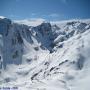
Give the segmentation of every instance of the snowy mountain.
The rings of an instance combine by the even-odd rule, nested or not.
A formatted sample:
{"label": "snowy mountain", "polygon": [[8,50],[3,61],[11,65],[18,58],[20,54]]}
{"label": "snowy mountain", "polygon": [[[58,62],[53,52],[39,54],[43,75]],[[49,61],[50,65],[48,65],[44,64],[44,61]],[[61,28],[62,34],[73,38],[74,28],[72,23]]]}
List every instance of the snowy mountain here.
{"label": "snowy mountain", "polygon": [[28,25],[25,24],[27,21],[26,21],[22,23],[22,21],[15,22],[10,20],[11,19],[4,18],[0,18],[0,87],[6,87],[8,86],[12,88],[13,87],[18,87],[18,90],[69,90],[90,90],[90,85],[89,87],[90,79],[90,54],[89,56],[90,50],[90,38],[89,40],[90,34],[90,20],[75,20],[60,22],[42,22],[37,25],[32,26],[30,21],[30,24],[28,20],[28,23]]}

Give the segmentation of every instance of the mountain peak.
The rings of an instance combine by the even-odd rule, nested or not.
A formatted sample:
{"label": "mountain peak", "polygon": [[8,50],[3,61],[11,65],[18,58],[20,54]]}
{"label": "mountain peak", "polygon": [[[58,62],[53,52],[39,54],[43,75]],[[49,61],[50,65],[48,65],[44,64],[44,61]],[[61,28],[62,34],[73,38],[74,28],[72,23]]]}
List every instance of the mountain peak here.
{"label": "mountain peak", "polygon": [[1,16],[0,15],[0,19],[3,19],[7,17]]}

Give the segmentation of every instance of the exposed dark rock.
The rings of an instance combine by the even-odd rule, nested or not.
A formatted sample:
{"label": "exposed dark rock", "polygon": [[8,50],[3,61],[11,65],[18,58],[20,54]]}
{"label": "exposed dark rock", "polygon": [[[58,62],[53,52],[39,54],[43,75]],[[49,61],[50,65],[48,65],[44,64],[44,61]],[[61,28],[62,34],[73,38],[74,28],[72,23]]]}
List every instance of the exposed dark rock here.
{"label": "exposed dark rock", "polygon": [[16,50],[13,55],[12,54],[13,59],[17,58],[19,55],[18,51]]}
{"label": "exposed dark rock", "polygon": [[38,74],[39,73],[35,73],[31,78],[32,81]]}
{"label": "exposed dark rock", "polygon": [[83,68],[85,60],[85,57],[81,55],[80,55],[78,60],[77,61],[77,68],[80,70]]}
{"label": "exposed dark rock", "polygon": [[52,67],[50,70],[50,73],[54,68],[56,67]]}
{"label": "exposed dark rock", "polygon": [[31,63],[32,59],[27,59],[27,61],[26,59],[27,63]]}
{"label": "exposed dark rock", "polygon": [[37,52],[39,49],[39,47],[34,47],[34,48]]}
{"label": "exposed dark rock", "polygon": [[65,63],[69,61],[70,60],[66,60],[64,61],[59,64],[59,66],[64,64]]}

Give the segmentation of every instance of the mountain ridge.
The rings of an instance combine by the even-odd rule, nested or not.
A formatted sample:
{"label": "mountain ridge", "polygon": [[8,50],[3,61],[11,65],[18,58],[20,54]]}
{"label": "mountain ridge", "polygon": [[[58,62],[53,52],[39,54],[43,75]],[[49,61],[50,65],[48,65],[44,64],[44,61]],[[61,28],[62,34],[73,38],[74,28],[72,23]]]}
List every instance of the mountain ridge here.
{"label": "mountain ridge", "polygon": [[[56,90],[89,90],[90,88],[88,83],[89,83],[89,72],[90,64],[89,66],[90,60],[89,62],[90,56],[89,57],[90,50],[90,46],[89,48],[90,40],[89,41],[90,33],[90,22],[89,20],[83,21],[74,21],[66,22],[58,24],[54,24],[46,22],[44,22],[37,26],[30,26],[22,24],[17,24],[17,23],[5,18],[6,19],[0,19],[0,33],[1,31],[0,43],[0,54],[1,58],[0,62],[1,71],[0,76],[0,86],[7,86],[7,85],[11,87],[16,86],[21,90],[51,90],[49,89]],[[2,31],[4,31],[5,32],[1,32]],[[85,76],[86,74],[87,78]]]}

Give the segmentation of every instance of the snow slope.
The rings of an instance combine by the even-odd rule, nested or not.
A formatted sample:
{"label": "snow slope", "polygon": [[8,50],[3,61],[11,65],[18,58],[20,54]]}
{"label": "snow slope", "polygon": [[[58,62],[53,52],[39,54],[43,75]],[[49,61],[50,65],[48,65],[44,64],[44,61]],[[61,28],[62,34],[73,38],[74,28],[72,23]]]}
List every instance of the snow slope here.
{"label": "snow slope", "polygon": [[0,87],[6,87],[4,86],[14,87],[18,87],[18,90],[68,90],[90,90],[90,84],[89,86],[90,78],[90,54],[89,56],[90,50],[90,38],[89,40],[90,34],[90,20],[74,20],[55,23],[57,22],[52,23],[44,22],[37,26],[29,26],[18,23],[20,24],[18,24],[8,19],[4,18],[0,20],[0,52],[2,64],[1,66],[0,81]]}

